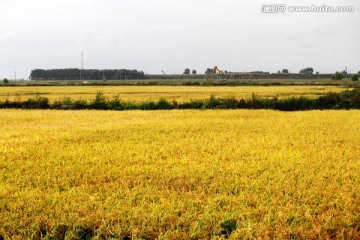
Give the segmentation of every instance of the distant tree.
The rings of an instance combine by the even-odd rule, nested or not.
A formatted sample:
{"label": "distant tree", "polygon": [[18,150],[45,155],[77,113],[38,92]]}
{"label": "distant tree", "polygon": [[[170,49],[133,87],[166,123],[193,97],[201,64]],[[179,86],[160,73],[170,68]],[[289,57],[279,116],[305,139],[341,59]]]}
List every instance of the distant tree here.
{"label": "distant tree", "polygon": [[313,74],[314,71],[312,67],[310,67],[300,70],[300,73],[305,74]]}
{"label": "distant tree", "polygon": [[332,79],[337,80],[342,80],[344,78],[344,74],[342,72],[338,72],[338,70],[332,77]]}
{"label": "distant tree", "polygon": [[105,79],[109,80],[132,79],[144,79],[145,75],[143,71],[132,70],[128,69],[107,69],[103,70],[95,69],[54,69],[46,70],[40,69],[36,69],[31,71],[30,78],[32,80],[76,80],[80,78],[80,70],[81,72],[81,79],[92,80],[105,80]]}
{"label": "distant tree", "polygon": [[207,68],[207,71],[206,69],[205,74],[211,74],[212,72],[211,68]]}
{"label": "distant tree", "polygon": [[358,81],[359,79],[359,78],[358,74],[353,74],[352,77],[353,82],[354,81]]}
{"label": "distant tree", "polygon": [[6,78],[4,78],[3,81],[4,84],[8,84],[9,82],[10,81]]}
{"label": "distant tree", "polygon": [[277,73],[281,73],[281,71],[279,69]]}
{"label": "distant tree", "polygon": [[316,74],[319,74],[319,71],[317,71]]}
{"label": "distant tree", "polygon": [[284,69],[283,68],[282,73],[289,73],[288,69]]}
{"label": "distant tree", "polygon": [[194,68],[192,71],[192,74],[197,74],[197,72]]}
{"label": "distant tree", "polygon": [[269,72],[259,71],[252,71],[249,73],[262,74],[271,74]]}
{"label": "distant tree", "polygon": [[183,74],[190,74],[190,70],[191,69],[187,68],[185,69]]}

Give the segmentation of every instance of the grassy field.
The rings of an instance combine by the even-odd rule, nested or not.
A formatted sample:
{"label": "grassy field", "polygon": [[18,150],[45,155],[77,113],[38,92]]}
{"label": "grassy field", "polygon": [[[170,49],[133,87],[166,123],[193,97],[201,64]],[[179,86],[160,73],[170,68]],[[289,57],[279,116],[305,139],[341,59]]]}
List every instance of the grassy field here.
{"label": "grassy field", "polygon": [[234,97],[238,99],[251,97],[253,93],[260,97],[266,97],[268,98],[277,96],[279,98],[306,96],[307,97],[317,97],[330,91],[335,92],[339,92],[347,89],[339,86],[221,86],[217,87],[211,86],[14,86],[8,87],[0,87],[0,101],[4,101],[7,99],[10,101],[17,101],[26,100],[29,98],[33,98],[38,95],[48,98],[52,101],[60,100],[69,97],[75,100],[82,99],[93,99],[98,91],[102,91],[107,97],[111,97],[117,95],[123,100],[128,101],[138,101],[157,100],[162,97],[170,101],[174,100],[181,102],[193,99],[206,99],[213,95],[217,97]]}
{"label": "grassy field", "polygon": [[243,239],[247,238],[322,239],[330,238],[360,239],[360,161],[360,111],[328,111],[282,112],[266,110],[242,110],[194,111],[190,110],[113,112],[109,111],[78,111],[0,110],[0,234],[3,238],[24,239],[28,238],[77,239],[86,237],[124,239],[199,239],[220,238]]}

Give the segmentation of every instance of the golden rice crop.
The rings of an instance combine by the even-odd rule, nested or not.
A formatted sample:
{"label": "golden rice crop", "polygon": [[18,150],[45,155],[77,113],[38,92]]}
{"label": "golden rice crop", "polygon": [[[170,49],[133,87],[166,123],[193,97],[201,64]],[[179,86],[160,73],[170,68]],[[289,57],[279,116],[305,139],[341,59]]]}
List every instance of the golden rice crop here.
{"label": "golden rice crop", "polygon": [[123,100],[141,102],[151,100],[157,100],[161,97],[171,101],[175,100],[179,102],[183,102],[193,99],[206,99],[213,95],[217,97],[234,97],[237,99],[245,98],[246,99],[251,97],[253,93],[260,97],[278,97],[278,98],[303,96],[310,97],[317,97],[330,91],[335,92],[339,92],[345,89],[337,86],[223,86],[219,87],[207,86],[25,86],[0,87],[0,101],[4,101],[7,99],[10,101],[22,100],[23,101],[29,98],[34,98],[37,94],[48,98],[52,101],[60,100],[69,97],[75,100],[82,99],[94,99],[95,94],[101,90],[107,97],[118,96]]}
{"label": "golden rice crop", "polygon": [[248,238],[306,238],[310,239],[329,238],[359,239],[360,182],[359,178],[360,134],[360,111],[329,111],[283,112],[264,110],[256,111],[252,110],[194,111],[190,110],[113,112],[109,111],[82,111],[0,110],[0,235],[5,238],[23,239],[28,238],[38,239],[43,238],[71,239],[85,237],[124,239],[198,239],[221,238],[241,239]]}

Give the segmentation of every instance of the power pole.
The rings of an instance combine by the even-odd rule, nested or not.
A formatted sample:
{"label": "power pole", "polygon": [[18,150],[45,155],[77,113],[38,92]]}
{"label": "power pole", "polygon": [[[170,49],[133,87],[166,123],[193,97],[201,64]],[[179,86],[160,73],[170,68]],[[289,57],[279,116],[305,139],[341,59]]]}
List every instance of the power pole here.
{"label": "power pole", "polygon": [[348,76],[347,67],[346,65],[345,69],[346,79]]}
{"label": "power pole", "polygon": [[82,76],[83,64],[83,51],[81,51],[81,64],[80,75],[80,79],[81,81],[82,77],[81,74]]}

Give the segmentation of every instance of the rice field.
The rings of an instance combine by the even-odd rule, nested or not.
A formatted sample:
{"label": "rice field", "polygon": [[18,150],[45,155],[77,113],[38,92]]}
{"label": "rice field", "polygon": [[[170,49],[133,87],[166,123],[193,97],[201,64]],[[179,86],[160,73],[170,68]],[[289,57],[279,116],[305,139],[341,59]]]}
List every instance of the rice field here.
{"label": "rice field", "polygon": [[255,94],[259,97],[272,98],[274,97],[283,98],[304,96],[309,97],[317,97],[329,92],[339,92],[347,89],[339,86],[223,86],[219,87],[209,86],[12,86],[0,88],[0,101],[5,101],[6,99],[10,101],[22,101],[33,98],[37,95],[48,98],[51,101],[61,100],[68,97],[74,100],[84,99],[93,99],[97,92],[102,91],[108,97],[119,96],[122,100],[139,102],[151,100],[157,100],[160,98],[164,98],[170,101],[176,100],[178,102],[182,102],[194,99],[206,99],[213,95],[216,97],[234,97],[238,100],[242,98],[246,99]]}
{"label": "rice field", "polygon": [[[250,238],[269,239],[360,239],[360,145],[360,111],[328,111],[282,112],[267,110],[213,110],[129,111],[122,112],[98,111],[4,110],[0,110],[0,239],[109,239],[246,239]],[[59,90],[54,96],[62,96]]]}

